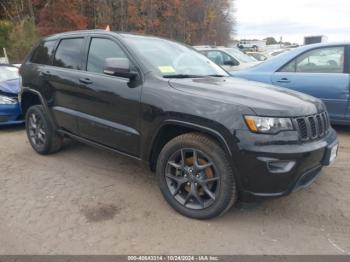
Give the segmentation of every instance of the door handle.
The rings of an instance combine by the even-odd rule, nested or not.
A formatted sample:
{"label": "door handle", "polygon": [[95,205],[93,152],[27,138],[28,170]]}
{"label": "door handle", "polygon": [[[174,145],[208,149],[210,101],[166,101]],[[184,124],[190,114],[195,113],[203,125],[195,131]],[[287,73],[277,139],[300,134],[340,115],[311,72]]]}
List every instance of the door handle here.
{"label": "door handle", "polygon": [[290,83],[291,81],[287,78],[282,78],[276,81],[279,83]]}
{"label": "door handle", "polygon": [[51,72],[49,71],[42,71],[41,74],[45,76],[51,76]]}
{"label": "door handle", "polygon": [[86,84],[91,84],[94,82],[88,78],[81,78],[80,77],[79,82]]}

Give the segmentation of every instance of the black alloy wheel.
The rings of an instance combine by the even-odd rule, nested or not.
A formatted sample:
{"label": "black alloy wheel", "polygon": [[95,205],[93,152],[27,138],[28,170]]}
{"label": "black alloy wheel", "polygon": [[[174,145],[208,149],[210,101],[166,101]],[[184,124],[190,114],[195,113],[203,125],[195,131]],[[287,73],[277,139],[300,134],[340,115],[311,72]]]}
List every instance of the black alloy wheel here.
{"label": "black alloy wheel", "polygon": [[30,143],[32,147],[37,153],[42,154],[47,154],[56,152],[60,150],[62,146],[63,142],[63,137],[57,134],[57,133],[44,110],[42,105],[34,105],[29,108],[26,114],[26,129],[28,138]]}
{"label": "black alloy wheel", "polygon": [[158,157],[156,170],[160,189],[167,202],[177,211],[183,215],[193,218],[200,219],[207,219],[222,215],[226,212],[233,206],[237,199],[237,192],[235,178],[232,165],[226,153],[217,141],[212,138],[200,133],[186,133],[171,140],[163,147]]}
{"label": "black alloy wheel", "polygon": [[44,129],[44,125],[43,120],[40,115],[35,112],[33,112],[29,115],[28,120],[28,126],[29,140],[30,138],[32,144],[36,147],[41,147],[45,145],[46,141],[46,132]]}
{"label": "black alloy wheel", "polygon": [[220,182],[219,184],[220,176],[215,166],[208,156],[199,150],[192,148],[185,148],[177,151],[170,157],[167,165],[165,174],[167,183],[169,190],[177,201],[184,206],[191,209],[203,209],[209,207],[215,201],[217,192],[219,192]]}

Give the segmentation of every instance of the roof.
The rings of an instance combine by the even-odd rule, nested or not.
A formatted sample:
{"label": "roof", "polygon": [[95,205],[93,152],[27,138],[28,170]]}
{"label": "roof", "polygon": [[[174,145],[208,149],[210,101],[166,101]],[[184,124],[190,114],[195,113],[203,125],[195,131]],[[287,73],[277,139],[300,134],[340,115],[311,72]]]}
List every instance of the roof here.
{"label": "roof", "polygon": [[306,47],[310,48],[309,47],[313,48],[329,46],[345,45],[350,45],[350,42],[328,42],[324,43],[319,43],[306,45],[304,46],[300,46],[302,47]]}
{"label": "roof", "polygon": [[108,33],[113,33],[115,32],[110,32],[105,30],[99,29],[95,29],[93,30],[81,30],[73,31],[63,32],[51,35],[45,37],[43,38],[47,40],[56,39],[65,36],[73,35],[78,34],[82,34],[97,33],[101,32]]}
{"label": "roof", "polygon": [[205,45],[201,46],[194,46],[192,47],[198,50],[221,50],[226,49],[229,47],[221,46],[216,46]]}
{"label": "roof", "polygon": [[90,30],[80,30],[64,32],[59,33],[47,36],[42,39],[49,40],[54,40],[58,38],[64,37],[72,35],[72,36],[77,35],[89,34],[98,33],[108,34],[112,35],[116,35],[122,37],[128,36],[141,37],[162,38],[160,37],[150,35],[146,35],[139,33],[127,32],[111,31],[107,31],[103,29],[94,29]]}

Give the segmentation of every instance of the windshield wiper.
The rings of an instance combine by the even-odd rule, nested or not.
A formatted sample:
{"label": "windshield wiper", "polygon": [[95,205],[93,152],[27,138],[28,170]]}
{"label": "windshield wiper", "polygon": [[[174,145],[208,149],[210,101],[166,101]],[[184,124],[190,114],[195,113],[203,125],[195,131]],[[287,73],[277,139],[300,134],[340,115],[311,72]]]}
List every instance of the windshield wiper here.
{"label": "windshield wiper", "polygon": [[205,76],[198,75],[182,74],[175,74],[171,75],[164,75],[163,78],[200,78]]}
{"label": "windshield wiper", "polygon": [[210,75],[207,76],[214,77],[228,77],[226,75],[214,74]]}

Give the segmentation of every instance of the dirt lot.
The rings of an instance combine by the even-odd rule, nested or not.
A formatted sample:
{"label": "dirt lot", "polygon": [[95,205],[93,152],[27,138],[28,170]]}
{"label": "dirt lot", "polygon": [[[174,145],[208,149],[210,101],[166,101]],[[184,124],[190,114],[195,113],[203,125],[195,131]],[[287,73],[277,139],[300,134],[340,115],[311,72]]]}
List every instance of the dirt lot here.
{"label": "dirt lot", "polygon": [[309,188],[283,198],[266,202],[255,208],[243,209],[235,208],[223,217],[208,221],[196,221],[181,216],[171,209],[163,199],[158,189],[154,175],[138,162],[77,143],[70,142],[60,153],[45,157],[35,154],[27,141],[23,128],[0,128],[0,254],[189,254],[350,254],[350,128],[337,128],[341,144],[340,153],[336,162],[333,166],[324,169],[321,177]]}

